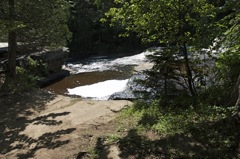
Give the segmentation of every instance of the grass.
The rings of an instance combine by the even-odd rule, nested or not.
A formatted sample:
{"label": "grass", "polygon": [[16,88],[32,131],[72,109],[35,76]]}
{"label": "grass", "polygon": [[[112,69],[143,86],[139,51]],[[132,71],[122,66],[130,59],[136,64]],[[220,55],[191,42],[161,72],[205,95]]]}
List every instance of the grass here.
{"label": "grass", "polygon": [[232,107],[213,106],[204,104],[199,104],[195,106],[184,107],[179,107],[171,106],[167,107],[159,106],[159,101],[149,102],[137,101],[134,106],[122,110],[118,118],[107,126],[115,128],[97,139],[96,146],[89,153],[89,158],[98,158],[107,157],[110,151],[109,149],[112,145],[119,147],[119,158],[149,158],[153,159],[158,158],[162,159],[175,158],[192,158],[197,159],[202,158],[206,159],[217,158],[229,159],[230,158],[240,158],[240,124],[231,117],[236,108]]}
{"label": "grass", "polygon": [[[186,158],[239,158],[239,141],[240,137],[239,130],[240,126],[231,116],[234,110],[234,107],[211,106],[209,105],[199,104],[194,107],[182,108],[164,107],[160,107],[158,100],[152,103],[138,102],[133,107],[126,109],[121,112],[121,117],[122,121],[127,121],[131,128],[126,136],[120,139],[118,138],[119,147],[122,148],[122,157],[125,158],[129,157],[130,155],[137,156],[140,158]],[[152,131],[151,135],[148,134]]]}
{"label": "grass", "polygon": [[120,138],[120,136],[116,134],[111,134],[109,135],[105,138],[106,145],[107,144],[113,144],[118,142]]}

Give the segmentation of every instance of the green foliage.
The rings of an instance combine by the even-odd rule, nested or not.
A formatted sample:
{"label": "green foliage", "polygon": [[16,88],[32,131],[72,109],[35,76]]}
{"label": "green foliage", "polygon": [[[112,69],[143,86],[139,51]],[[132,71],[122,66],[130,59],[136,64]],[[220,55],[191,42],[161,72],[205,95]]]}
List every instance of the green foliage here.
{"label": "green foliage", "polygon": [[[119,23],[125,27],[129,31],[136,31],[141,38],[142,36],[142,40],[148,42],[153,41],[157,41],[161,43],[168,43],[170,44],[176,42],[181,44],[186,43],[190,46],[194,46],[199,45],[205,46],[212,42],[215,37],[216,29],[219,31],[220,28],[215,27],[216,24],[213,22],[216,15],[216,11],[215,7],[211,4],[206,2],[205,0],[197,1],[186,0],[182,1],[170,1],[166,0],[160,1],[144,1],[140,0],[128,1],[122,0],[124,1],[115,1],[119,7],[111,8],[106,14],[107,17],[111,18],[112,25]],[[203,38],[207,33],[209,38]]]}
{"label": "green foliage", "polygon": [[[125,0],[115,0],[118,6],[110,9],[106,14],[110,21],[112,26],[120,25],[126,28],[126,37],[129,31],[135,31],[143,42],[153,42],[165,47],[165,50],[148,57],[154,64],[153,68],[147,72],[147,77],[146,86],[151,88],[156,95],[155,101],[151,102],[138,101],[133,107],[123,111],[125,117],[129,116],[135,123],[138,119],[137,128],[129,131],[129,135],[120,141],[124,147],[128,147],[132,151],[136,150],[140,156],[142,155],[140,150],[145,151],[155,152],[157,145],[162,151],[161,140],[151,142],[140,135],[140,132],[151,130],[159,134],[168,146],[164,148],[167,158],[233,158],[239,146],[239,121],[237,122],[231,117],[233,113],[237,111],[236,108],[223,106],[232,89],[239,75],[240,58],[239,49],[239,1],[207,1],[203,0],[197,1],[188,0],[178,1],[154,1],[133,0],[129,1]],[[210,58],[206,59],[211,62],[211,51],[207,52],[201,51],[205,48],[215,49],[219,44],[224,48],[222,53],[218,55],[216,62],[217,73],[212,71],[211,68],[205,67],[205,61],[199,56],[205,54]],[[198,152],[191,149],[193,147],[188,146],[186,151],[180,148],[174,140],[180,138],[183,145],[197,143],[196,148],[205,147]],[[177,84],[183,87],[183,91],[177,92],[175,88],[171,88]],[[210,47],[215,41],[214,47]],[[185,80],[185,84],[181,83]],[[192,84],[192,88],[188,87]],[[153,143],[153,146],[148,147]]]}
{"label": "green foliage", "polygon": [[16,71],[16,84],[12,84],[13,88],[9,88],[14,92],[20,92],[25,90],[29,90],[35,88],[38,81],[44,77],[45,75],[46,77],[46,73],[45,71],[46,65],[40,62],[34,61],[34,60],[30,58],[26,58],[28,59],[25,61],[25,65],[26,66],[22,67],[17,66]]}
{"label": "green foliage", "polygon": [[[216,64],[216,67],[218,72],[218,76],[220,79],[219,81],[229,87],[233,86],[237,80],[238,76],[239,76],[240,56],[240,23],[239,25],[240,19],[240,12],[237,12],[235,16],[231,18],[230,23],[232,27],[225,32],[224,35],[223,39],[221,43],[222,45],[222,49],[224,49],[223,53],[220,54]],[[240,6],[239,2],[238,5]]]}
{"label": "green foliage", "polygon": [[[148,75],[147,76],[146,80],[142,82],[145,87],[147,88],[151,88],[156,92],[153,94],[156,94],[156,98],[160,98],[163,96],[167,97],[169,96],[173,97],[174,96],[179,95],[180,91],[182,94],[183,92],[187,93],[188,89],[187,90],[187,85],[184,80],[187,76],[185,69],[183,57],[177,57],[180,56],[178,50],[178,48],[174,47],[165,47],[158,51],[157,51],[152,55],[148,55],[148,57],[147,57],[154,65],[151,70],[148,70],[144,72]],[[147,97],[148,99],[148,92],[146,92]],[[151,97],[152,92],[149,92]],[[176,87],[178,87],[178,90],[176,90]]]}
{"label": "green foliage", "polygon": [[216,106],[208,106],[202,105],[204,106],[199,106],[197,110],[192,107],[189,108],[185,110],[178,109],[167,111],[162,111],[160,115],[157,123],[153,125],[153,130],[154,130],[162,134],[171,135],[178,133],[177,134],[187,133],[190,129],[194,127],[200,123],[209,122],[209,123],[224,119],[230,116],[233,108],[228,108],[226,109],[222,107]]}
{"label": "green foliage", "polygon": [[[240,58],[240,49],[239,51],[235,51],[232,50],[225,52],[221,54],[217,61],[216,66],[219,71],[219,77],[222,78],[223,82],[231,86],[232,84],[233,86],[237,79],[239,74]],[[221,82],[221,79],[220,80]]]}
{"label": "green foliage", "polygon": [[105,142],[109,144],[117,143],[119,140],[120,138],[121,137],[115,134],[111,134],[107,136],[105,140],[107,140]]}
{"label": "green foliage", "polygon": [[90,159],[96,159],[100,157],[100,152],[101,154],[100,150],[92,149],[91,148],[88,152],[90,153],[88,154]]}
{"label": "green foliage", "polygon": [[70,38],[70,33],[67,26],[69,4],[64,0],[45,0],[35,1],[15,0],[15,7],[14,20],[10,21],[9,17],[8,2],[9,1],[5,0],[0,2],[1,4],[0,11],[1,15],[0,20],[0,29],[1,31],[0,36],[6,36],[7,33],[12,30],[16,30],[18,38],[17,41],[28,45],[28,48],[35,48],[47,46],[62,46],[66,45],[66,40]]}
{"label": "green foliage", "polygon": [[[127,146],[132,152],[137,151],[139,155],[147,150],[158,156],[159,152],[155,150],[161,149],[161,154],[165,154],[166,159],[167,158],[230,158],[235,155],[235,146],[238,146],[238,134],[239,125],[234,122],[231,117],[232,113],[236,111],[234,107],[212,106],[211,105],[199,104],[194,107],[182,108],[170,106],[166,107],[159,105],[160,101],[155,101],[151,103],[139,102],[135,103],[134,107],[123,111],[125,116],[124,119],[127,120],[126,113],[130,119],[138,118],[138,123],[134,129],[130,130],[129,135],[122,139],[119,139],[119,143],[126,148]],[[155,141],[150,140],[145,137],[150,130],[158,134],[160,136]],[[130,133],[135,130],[134,134]]]}
{"label": "green foliage", "polygon": [[207,122],[210,123],[216,122],[216,121],[225,119],[230,116],[235,109],[234,107],[212,106],[203,104],[199,104],[195,107],[189,106],[191,107],[184,108],[172,106],[169,105],[168,107],[159,105],[160,101],[154,101],[150,103],[147,103],[143,101],[138,101],[133,107],[123,111],[123,114],[127,114],[133,118],[135,117],[139,119],[139,124],[143,126],[148,129],[151,129],[163,135],[167,135],[179,134],[188,132],[192,128],[201,123]]}
{"label": "green foliage", "polygon": [[148,82],[154,90],[163,88],[164,94],[166,94],[173,91],[168,87],[179,85],[192,96],[196,96],[201,90],[197,90],[197,87],[201,88],[205,86],[206,82],[204,80],[206,70],[200,67],[204,65],[204,61],[200,58],[203,48],[209,48],[213,43],[215,38],[220,36],[226,28],[225,23],[222,23],[218,15],[222,12],[220,8],[226,6],[218,6],[205,0],[196,1],[188,0],[168,1],[170,0],[154,1],[144,1],[140,0],[128,1],[123,0],[119,1],[115,1],[119,6],[111,8],[105,15],[110,19],[112,26],[119,25],[123,26],[126,30],[126,35],[130,32],[136,32],[139,37],[141,37],[142,41],[148,43],[152,42],[158,45],[164,46],[167,48],[155,56],[151,56],[150,60],[155,64],[152,70],[148,72],[149,78]]}

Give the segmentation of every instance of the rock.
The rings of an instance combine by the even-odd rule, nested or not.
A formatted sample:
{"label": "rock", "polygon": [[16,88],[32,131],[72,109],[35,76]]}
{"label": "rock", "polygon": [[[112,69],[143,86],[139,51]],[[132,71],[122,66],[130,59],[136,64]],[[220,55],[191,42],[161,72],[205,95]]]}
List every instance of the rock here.
{"label": "rock", "polygon": [[138,73],[139,72],[145,71],[146,70],[150,70],[153,66],[155,64],[148,62],[142,62],[144,63],[140,63],[138,66],[134,67],[134,71]]}
{"label": "rock", "polygon": [[[36,61],[46,64],[46,68],[42,68],[47,70],[44,70],[44,71],[47,77],[44,79],[37,82],[38,86],[43,87],[48,85],[52,83],[65,77],[70,75],[70,72],[66,70],[62,70],[62,66],[68,58],[68,54],[69,52],[67,48],[60,48],[62,49],[50,50],[45,50],[38,52],[32,53],[28,55],[25,55],[21,56],[16,59],[16,64],[19,66],[27,68],[29,64],[29,60],[27,58],[29,57]],[[4,70],[3,71],[7,69],[8,59],[7,59],[0,62],[0,70]]]}
{"label": "rock", "polygon": [[45,71],[48,75],[45,79],[38,81],[38,85],[41,87],[43,87],[49,85],[70,75],[70,72],[66,70],[62,70],[62,66],[68,58],[68,54],[69,52],[67,48],[61,48],[63,49],[49,50],[44,50],[39,52],[33,53],[30,54],[29,57],[36,61],[39,61],[45,64],[46,64],[46,69]]}
{"label": "rock", "polygon": [[3,58],[7,57],[8,49],[8,47],[0,47],[0,58]]}
{"label": "rock", "polygon": [[146,75],[145,75],[141,73],[142,74],[134,74],[129,80],[127,84],[127,88],[124,91],[115,93],[110,96],[109,99],[110,100],[131,100],[138,99],[142,98],[142,96],[141,92],[146,90],[146,88],[139,83],[138,80],[144,80],[146,77]]}
{"label": "rock", "polygon": [[0,58],[7,57],[8,49],[8,43],[4,42],[6,43],[0,42]]}
{"label": "rock", "polygon": [[62,66],[68,58],[68,54],[69,52],[67,48],[61,48],[63,49],[51,50],[44,50],[40,52],[32,53],[28,56],[30,57],[34,60],[43,62],[43,63],[47,64],[47,69],[46,67],[48,73],[55,73],[61,70],[62,68]]}
{"label": "rock", "polygon": [[50,75],[44,79],[43,80],[39,80],[37,83],[38,86],[40,87],[44,87],[49,85],[66,77],[70,75],[70,72],[66,70],[61,70],[55,73]]}
{"label": "rock", "polygon": [[[17,58],[16,57],[16,61],[17,65],[23,67],[28,65],[28,61],[27,58],[29,57],[36,61],[37,61],[41,62],[47,66],[45,71],[46,71],[47,74],[52,74],[57,72],[61,70],[62,68],[62,66],[68,58],[68,56],[69,52],[67,48],[60,48],[62,49],[50,50],[45,50],[38,52],[33,53],[26,55],[21,56]],[[0,66],[6,69],[8,64],[8,59],[1,61]]]}

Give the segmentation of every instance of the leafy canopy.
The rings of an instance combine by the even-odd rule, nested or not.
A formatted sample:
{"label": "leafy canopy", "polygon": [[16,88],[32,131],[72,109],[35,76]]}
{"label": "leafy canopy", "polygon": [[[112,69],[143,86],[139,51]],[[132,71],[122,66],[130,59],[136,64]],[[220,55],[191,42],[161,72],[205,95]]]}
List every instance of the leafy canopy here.
{"label": "leafy canopy", "polygon": [[214,5],[209,3],[205,0],[154,0],[150,1],[142,0],[114,0],[120,6],[117,8],[111,8],[106,14],[107,17],[111,18],[112,25],[119,23],[122,25],[124,25],[127,31],[133,31],[137,32],[144,42],[153,42],[168,44],[177,44],[175,43],[183,44],[185,43],[191,46],[205,47],[212,43],[217,34],[223,26],[219,28],[219,23],[216,22],[215,19],[218,10]]}
{"label": "leafy canopy", "polygon": [[167,91],[166,87],[173,86],[172,82],[183,87],[186,90],[194,97],[197,93],[197,87],[202,88],[202,86],[206,84],[204,77],[207,71],[204,67],[204,60],[206,52],[202,52],[202,48],[209,48],[214,43],[215,39],[221,36],[228,26],[222,22],[224,20],[218,15],[222,12],[222,9],[225,4],[220,4],[216,2],[212,2],[207,0],[154,0],[150,1],[142,0],[115,0],[119,7],[112,8],[105,14],[111,22],[111,25],[121,25],[125,27],[126,31],[125,35],[127,36],[129,31],[133,31],[136,32],[143,42],[153,42],[154,44],[166,46],[170,48],[162,50],[166,52],[160,52],[149,59],[155,64],[149,75],[149,79],[148,81],[153,83],[153,89],[158,84],[165,87],[165,92]]}
{"label": "leafy canopy", "polygon": [[7,0],[1,0],[0,5],[0,37],[7,39],[6,38],[8,32],[13,30],[17,32],[18,39],[16,40],[19,42],[25,43],[37,46],[51,46],[64,45],[66,44],[66,40],[70,37],[70,33],[67,26],[69,4],[64,0],[38,0],[34,1],[28,0],[14,0],[15,8],[14,19],[10,20],[9,15],[10,17],[8,2]]}

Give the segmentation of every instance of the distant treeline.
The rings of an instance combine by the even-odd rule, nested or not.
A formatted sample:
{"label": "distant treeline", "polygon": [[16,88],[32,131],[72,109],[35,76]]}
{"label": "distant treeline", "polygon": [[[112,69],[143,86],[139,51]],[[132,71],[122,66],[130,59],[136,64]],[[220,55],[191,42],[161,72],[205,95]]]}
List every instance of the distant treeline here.
{"label": "distant treeline", "polygon": [[76,56],[82,56],[91,54],[102,53],[131,52],[135,50],[140,50],[143,46],[139,38],[133,33],[126,37],[121,37],[118,35],[124,33],[124,28],[120,24],[110,27],[109,22],[104,23],[100,21],[105,16],[105,12],[115,5],[112,0],[103,0],[105,1],[97,0],[74,0],[70,9],[69,26],[69,28],[72,33],[72,38],[69,40],[68,45],[72,54]]}

